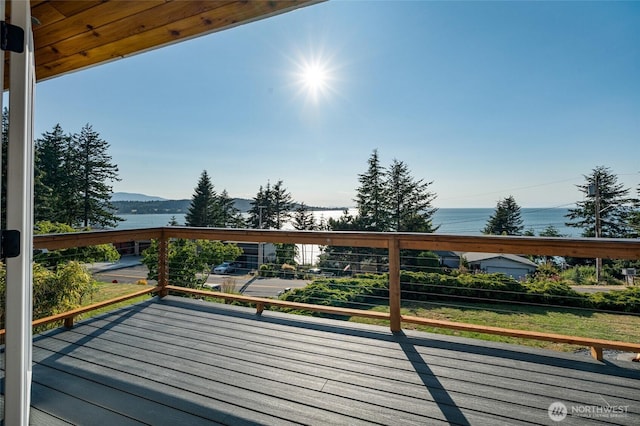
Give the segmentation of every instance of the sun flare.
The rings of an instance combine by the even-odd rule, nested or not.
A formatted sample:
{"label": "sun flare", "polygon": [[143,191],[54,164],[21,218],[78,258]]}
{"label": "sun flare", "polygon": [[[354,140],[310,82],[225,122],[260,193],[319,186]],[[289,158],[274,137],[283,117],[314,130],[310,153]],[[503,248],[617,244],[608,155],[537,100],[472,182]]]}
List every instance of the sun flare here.
{"label": "sun flare", "polygon": [[326,62],[319,60],[303,60],[296,65],[298,69],[296,78],[299,89],[299,93],[306,96],[307,100],[317,104],[322,98],[327,98],[332,90],[332,73]]}
{"label": "sun flare", "polygon": [[327,81],[327,71],[322,67],[318,65],[307,65],[303,71],[302,78],[303,82],[308,89],[313,91],[317,91],[322,89],[326,87]]}

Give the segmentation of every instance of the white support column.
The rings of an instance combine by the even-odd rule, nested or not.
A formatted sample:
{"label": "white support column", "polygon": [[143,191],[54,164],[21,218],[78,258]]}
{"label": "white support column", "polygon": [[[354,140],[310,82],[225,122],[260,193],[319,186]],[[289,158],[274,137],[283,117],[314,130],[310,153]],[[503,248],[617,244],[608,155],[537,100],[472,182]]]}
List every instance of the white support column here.
{"label": "white support column", "polygon": [[10,53],[9,117],[9,138],[7,184],[7,220],[6,229],[18,230],[20,234],[20,256],[7,259],[6,327],[5,404],[5,425],[27,426],[29,422],[31,388],[32,360],[31,352],[32,346],[32,265],[33,243],[33,93],[34,83],[33,54],[33,42],[31,29],[30,2],[22,0],[11,0],[11,24],[24,28],[25,38],[25,48],[23,53]]}

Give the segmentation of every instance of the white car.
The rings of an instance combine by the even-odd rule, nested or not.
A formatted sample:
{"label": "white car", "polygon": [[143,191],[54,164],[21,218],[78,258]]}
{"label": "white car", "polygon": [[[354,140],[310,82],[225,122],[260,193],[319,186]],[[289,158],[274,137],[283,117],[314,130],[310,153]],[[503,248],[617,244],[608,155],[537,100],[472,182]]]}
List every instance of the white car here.
{"label": "white car", "polygon": [[213,273],[218,274],[228,274],[236,271],[238,264],[235,262],[223,262],[223,263],[217,266],[213,269]]}

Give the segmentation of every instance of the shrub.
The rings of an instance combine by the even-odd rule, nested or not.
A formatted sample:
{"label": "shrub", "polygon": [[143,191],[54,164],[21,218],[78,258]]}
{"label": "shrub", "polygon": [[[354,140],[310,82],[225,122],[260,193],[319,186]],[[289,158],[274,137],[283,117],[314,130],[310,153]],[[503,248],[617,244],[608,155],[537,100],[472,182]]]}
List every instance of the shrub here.
{"label": "shrub", "polygon": [[222,282],[221,287],[221,292],[226,293],[238,293],[236,290],[236,280],[233,278],[229,277],[225,277]]}
{"label": "shrub", "polygon": [[285,263],[281,265],[281,277],[287,279],[291,279],[295,277],[296,269],[296,267],[292,265]]}
{"label": "shrub", "polygon": [[275,268],[276,268],[275,264],[270,263],[268,264],[264,264],[260,265],[258,273],[260,277],[271,278],[278,276]]}

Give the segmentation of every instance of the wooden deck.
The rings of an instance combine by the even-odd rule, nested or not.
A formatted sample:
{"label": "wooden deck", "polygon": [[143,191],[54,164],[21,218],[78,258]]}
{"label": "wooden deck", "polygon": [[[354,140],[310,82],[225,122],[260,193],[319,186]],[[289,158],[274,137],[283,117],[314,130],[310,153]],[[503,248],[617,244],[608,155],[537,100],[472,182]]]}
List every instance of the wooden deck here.
{"label": "wooden deck", "polygon": [[[72,330],[60,329],[35,337],[33,353],[32,424],[61,424],[103,425],[296,424],[328,425],[341,424],[429,425],[442,423],[482,425],[543,424],[640,424],[640,368],[632,362],[598,362],[585,355],[566,354],[496,343],[408,331],[394,336],[387,328],[266,311],[258,317],[254,310],[169,296],[138,304],[76,324]],[[560,423],[551,420],[548,413],[550,404],[563,401],[570,415]],[[574,410],[594,412],[591,419],[574,414]],[[603,414],[616,406],[617,418]]]}

